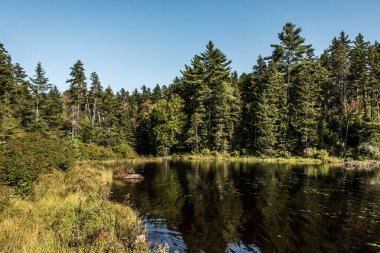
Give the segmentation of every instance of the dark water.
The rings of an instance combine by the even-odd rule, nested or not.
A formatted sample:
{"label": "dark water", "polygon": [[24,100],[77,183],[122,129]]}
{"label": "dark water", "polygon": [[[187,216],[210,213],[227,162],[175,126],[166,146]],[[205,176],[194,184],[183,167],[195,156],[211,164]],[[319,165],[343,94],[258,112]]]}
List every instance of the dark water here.
{"label": "dark water", "polygon": [[143,182],[134,184],[115,180],[112,199],[119,202],[128,201],[141,212],[149,230],[148,239],[153,243],[169,244],[171,251],[188,252],[360,252],[380,252],[380,170],[370,171],[351,171],[323,166],[278,165],[238,162],[181,162],[167,161],[159,163],[131,164],[123,166],[134,169],[146,178]]}

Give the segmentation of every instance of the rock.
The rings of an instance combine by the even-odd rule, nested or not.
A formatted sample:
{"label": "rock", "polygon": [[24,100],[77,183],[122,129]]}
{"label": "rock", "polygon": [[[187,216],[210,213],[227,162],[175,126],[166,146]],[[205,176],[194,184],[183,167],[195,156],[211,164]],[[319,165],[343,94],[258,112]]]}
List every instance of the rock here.
{"label": "rock", "polygon": [[136,174],[135,170],[131,168],[132,169],[126,169],[125,172],[127,174]]}
{"label": "rock", "polygon": [[144,178],[141,174],[137,174],[138,173],[134,174],[129,174],[123,177],[126,179],[144,179]]}

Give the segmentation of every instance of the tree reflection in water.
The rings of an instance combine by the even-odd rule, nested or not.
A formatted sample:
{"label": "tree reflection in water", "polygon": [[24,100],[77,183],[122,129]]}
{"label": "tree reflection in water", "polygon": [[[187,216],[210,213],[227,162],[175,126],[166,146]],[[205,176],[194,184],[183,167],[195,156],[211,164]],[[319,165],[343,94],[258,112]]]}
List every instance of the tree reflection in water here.
{"label": "tree reflection in water", "polygon": [[130,202],[144,215],[149,231],[149,239],[153,242],[168,243],[172,250],[191,252],[308,252],[378,252],[376,245],[380,245],[380,184],[376,184],[379,177],[379,170],[371,171],[346,171],[342,169],[323,166],[315,166],[215,161],[166,161],[159,163],[131,164],[122,166],[131,166],[146,179],[142,182],[137,184],[114,182],[112,199],[123,203],[128,195]]}

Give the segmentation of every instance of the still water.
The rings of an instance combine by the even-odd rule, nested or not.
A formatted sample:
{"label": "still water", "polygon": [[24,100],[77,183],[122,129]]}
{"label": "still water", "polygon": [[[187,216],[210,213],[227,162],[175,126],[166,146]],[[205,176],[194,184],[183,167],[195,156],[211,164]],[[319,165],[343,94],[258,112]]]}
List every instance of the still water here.
{"label": "still water", "polygon": [[380,170],[366,171],[352,171],[325,166],[251,163],[244,162],[176,161],[165,161],[156,163],[132,164],[122,165],[126,168],[132,168],[146,178],[141,183],[128,183],[115,180],[111,197],[114,201],[132,204],[143,216],[148,229],[148,239],[152,243],[168,244],[172,252],[260,252],[380,252]]}

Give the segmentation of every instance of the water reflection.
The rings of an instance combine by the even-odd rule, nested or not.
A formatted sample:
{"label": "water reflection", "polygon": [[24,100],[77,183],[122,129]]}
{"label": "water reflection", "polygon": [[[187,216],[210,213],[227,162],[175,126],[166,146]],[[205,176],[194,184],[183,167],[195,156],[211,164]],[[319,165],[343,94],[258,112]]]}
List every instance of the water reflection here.
{"label": "water reflection", "polygon": [[122,165],[132,167],[146,179],[138,184],[115,182],[112,199],[121,202],[128,200],[143,213],[149,230],[149,238],[151,242],[168,243],[172,251],[187,252],[351,252],[379,252],[380,246],[380,186],[377,182],[380,175],[379,171],[351,171],[323,166],[280,165],[237,162],[190,162],[166,161],[161,163],[151,163]]}

